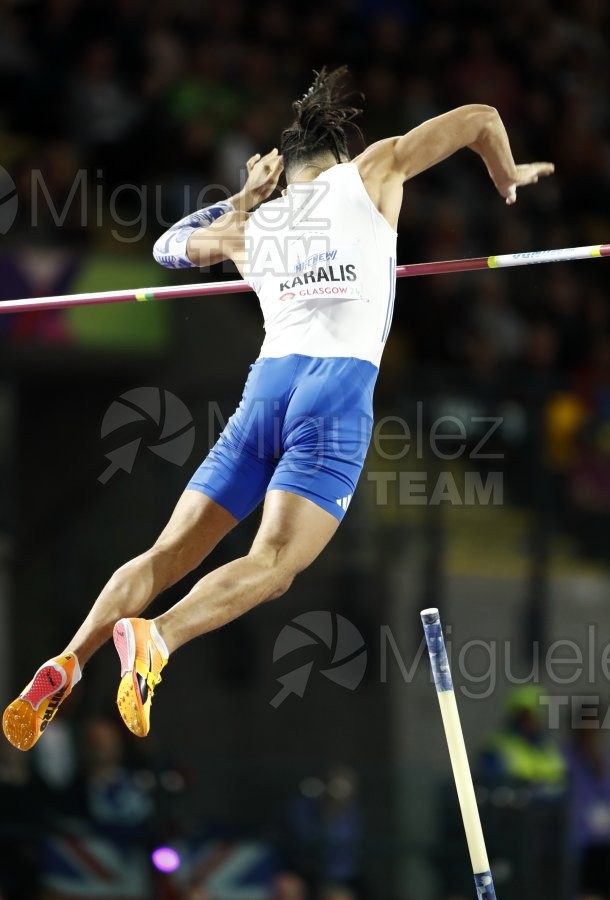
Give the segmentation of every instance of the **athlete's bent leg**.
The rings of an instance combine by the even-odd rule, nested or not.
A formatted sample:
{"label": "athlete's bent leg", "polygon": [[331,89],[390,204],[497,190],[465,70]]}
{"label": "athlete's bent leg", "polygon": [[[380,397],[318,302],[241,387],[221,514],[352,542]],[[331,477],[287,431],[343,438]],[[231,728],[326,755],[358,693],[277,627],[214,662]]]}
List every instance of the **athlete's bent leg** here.
{"label": "athlete's bent leg", "polygon": [[119,618],[137,616],[163,591],[175,584],[200,564],[221,540],[237,523],[237,519],[221,506],[198,490],[186,490],[180,498],[168,523],[153,546],[147,551],[123,565],[111,576],[82,625],[67,646],[68,651],[75,653],[81,665],[85,664],[94,652],[111,636],[113,627]]}
{"label": "athlete's bent leg", "polygon": [[279,597],[287,590],[296,575],[312,563],[334,534],[340,522],[336,517],[302,496],[281,490],[271,490],[266,496],[261,525],[248,555],[221,567],[202,578],[184,599],[153,621],[123,618],[115,626],[114,636],[121,663],[122,677],[117,696],[119,710],[128,728],[138,736],[147,735],[150,725],[150,709],[153,693],[169,654],[191,639],[226,624],[262,602]]}
{"label": "athlete's bent leg", "polygon": [[167,525],[152,548],[117,570],[102,591],[90,612],[63,654],[44,663],[21,693],[5,710],[2,722],[5,736],[17,749],[28,750],[34,745],[55,715],[60,705],[81,677],[81,668],[90,657],[110,636],[114,623],[122,616],[137,615],[162,591],[177,582],[200,563],[237,522],[236,518],[200,491],[186,490],[181,497]]}
{"label": "athlete's bent leg", "polygon": [[288,589],[295,576],[311,564],[333,536],[339,524],[337,518],[302,496],[281,490],[272,490],[266,496],[262,522],[248,555],[233,561],[208,574],[197,583],[185,598],[155,620],[156,625],[170,653],[194,637],[220,627],[262,602],[279,597]]}

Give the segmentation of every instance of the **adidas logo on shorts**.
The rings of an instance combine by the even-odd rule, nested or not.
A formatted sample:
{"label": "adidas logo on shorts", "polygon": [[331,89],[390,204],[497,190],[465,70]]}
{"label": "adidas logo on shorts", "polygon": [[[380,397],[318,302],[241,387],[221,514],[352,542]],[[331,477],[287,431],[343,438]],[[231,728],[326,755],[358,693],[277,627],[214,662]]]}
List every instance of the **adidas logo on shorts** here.
{"label": "adidas logo on shorts", "polygon": [[353,495],[350,494],[342,498],[337,499],[336,502],[345,512],[349,505]]}

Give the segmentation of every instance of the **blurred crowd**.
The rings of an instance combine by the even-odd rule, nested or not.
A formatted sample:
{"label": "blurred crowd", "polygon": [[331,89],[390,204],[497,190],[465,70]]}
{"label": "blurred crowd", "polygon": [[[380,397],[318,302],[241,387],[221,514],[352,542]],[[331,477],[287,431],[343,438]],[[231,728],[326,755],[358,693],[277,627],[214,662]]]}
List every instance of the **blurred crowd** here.
{"label": "blurred crowd", "polygon": [[0,900],[155,900],[223,900],[245,896],[262,900],[364,900],[362,847],[363,825],[356,773],[344,765],[331,765],[325,774],[304,778],[284,800],[284,808],[275,821],[267,808],[267,822],[248,826],[236,821],[218,823],[187,801],[195,776],[161,755],[159,748],[141,750],[130,742],[115,716],[68,716],[55,724],[30,756],[20,753],[4,742],[0,746]]}
{"label": "blurred crowd", "polygon": [[[399,232],[399,263],[605,243],[610,232],[610,114],[606,100],[610,63],[604,38],[610,27],[610,11],[605,0],[522,0],[439,0],[433,5],[406,0],[330,0],[299,5],[289,0],[203,2],[199,0],[3,0],[0,8],[0,196],[0,232],[11,259],[0,259],[5,297],[28,291],[27,273],[37,269],[31,258],[15,277],[15,259],[33,245],[45,274],[60,268],[56,293],[70,290],[70,263],[39,259],[46,249],[147,255],[158,233],[189,210],[240,186],[247,157],[277,144],[280,131],[290,120],[290,103],[305,91],[316,68],[348,63],[355,88],[365,95],[362,129],[366,143],[405,131],[429,117],[469,101],[493,104],[503,116],[517,160],[549,159],[556,163],[556,175],[535,187],[520,191],[516,207],[506,208],[474,154],[464,152],[407,185]],[[545,420],[546,462],[559,477],[561,500],[569,505],[586,553],[599,556],[596,537],[610,521],[610,308],[604,262],[579,262],[513,271],[431,277],[401,282],[386,366],[390,372],[449,366],[476,391],[493,386],[510,399],[537,404]]]}
{"label": "blurred crowd", "polygon": [[[187,801],[197,776],[154,749],[135,747],[114,717],[69,715],[56,722],[30,756],[0,743],[0,899],[8,900],[152,900],[222,900],[244,896],[266,900],[365,900],[378,895],[366,865],[375,841],[367,834],[365,808],[356,771],[345,764],[329,763],[325,771],[305,777],[285,794],[275,816],[267,807],[264,823],[215,822],[200,804],[196,809]],[[529,900],[544,894],[577,900],[610,900],[610,749],[607,731],[610,712],[603,697],[582,694],[561,707],[561,728],[550,714],[549,696],[540,685],[528,684],[512,688],[505,696],[502,718],[471,757],[492,872],[503,895]],[[441,836],[430,855],[442,900],[465,900],[473,893],[454,781],[450,776],[437,797]],[[391,890],[392,870],[404,849],[397,848],[384,861],[386,895],[406,900],[411,894]]]}

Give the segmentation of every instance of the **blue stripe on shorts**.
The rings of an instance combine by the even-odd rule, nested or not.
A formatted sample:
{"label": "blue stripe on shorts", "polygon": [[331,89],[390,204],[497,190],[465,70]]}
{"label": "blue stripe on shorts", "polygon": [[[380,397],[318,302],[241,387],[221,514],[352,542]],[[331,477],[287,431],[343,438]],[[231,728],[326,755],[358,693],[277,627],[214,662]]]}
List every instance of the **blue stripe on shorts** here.
{"label": "blue stripe on shorts", "polygon": [[203,491],[240,521],[256,508],[268,490],[281,489],[304,496],[341,520],[350,502],[363,466],[372,431],[372,397],[378,369],[370,362],[353,358],[304,356],[293,354],[280,358],[261,358],[252,365],[240,404],[207,457],[194,474],[186,488]]}

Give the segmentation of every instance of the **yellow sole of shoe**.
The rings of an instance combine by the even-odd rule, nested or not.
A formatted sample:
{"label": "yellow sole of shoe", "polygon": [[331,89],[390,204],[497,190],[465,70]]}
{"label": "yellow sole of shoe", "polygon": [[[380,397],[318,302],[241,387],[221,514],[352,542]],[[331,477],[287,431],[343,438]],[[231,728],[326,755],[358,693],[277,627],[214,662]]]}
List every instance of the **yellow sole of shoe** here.
{"label": "yellow sole of shoe", "polygon": [[148,734],[149,728],[142,719],[142,714],[141,706],[138,701],[131,673],[127,673],[121,681],[117,695],[117,705],[121,716],[127,728],[135,735],[139,737],[144,737]]}
{"label": "yellow sole of shoe", "polygon": [[28,701],[17,697],[6,709],[3,715],[2,724],[4,733],[8,741],[19,750],[27,751],[36,743],[41,733],[38,728],[36,712]]}

